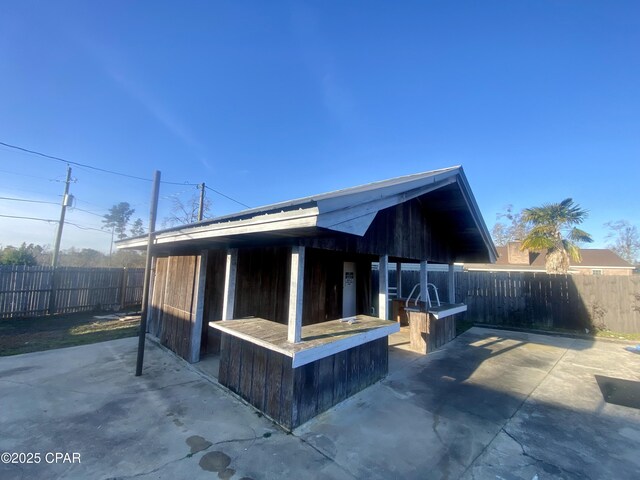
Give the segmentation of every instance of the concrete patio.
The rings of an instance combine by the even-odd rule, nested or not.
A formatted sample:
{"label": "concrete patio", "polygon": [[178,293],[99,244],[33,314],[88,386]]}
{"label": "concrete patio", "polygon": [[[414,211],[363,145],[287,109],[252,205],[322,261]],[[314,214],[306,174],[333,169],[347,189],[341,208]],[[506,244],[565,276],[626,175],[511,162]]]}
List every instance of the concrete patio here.
{"label": "concrete patio", "polygon": [[[640,378],[640,355],[627,351],[624,343],[582,340],[473,328],[434,354],[422,358],[403,350],[402,336],[393,338],[390,376],[288,434],[228,393],[196,369],[151,342],[147,344],[143,377],[133,377],[137,342],[134,338],[0,359],[0,452],[40,452],[42,460],[36,464],[0,464],[0,479],[41,478],[224,478],[243,479],[282,478],[478,478],[634,478],[640,470],[640,409],[604,402],[603,391],[611,402],[632,403]],[[46,452],[80,453],[81,463],[46,463]]]}

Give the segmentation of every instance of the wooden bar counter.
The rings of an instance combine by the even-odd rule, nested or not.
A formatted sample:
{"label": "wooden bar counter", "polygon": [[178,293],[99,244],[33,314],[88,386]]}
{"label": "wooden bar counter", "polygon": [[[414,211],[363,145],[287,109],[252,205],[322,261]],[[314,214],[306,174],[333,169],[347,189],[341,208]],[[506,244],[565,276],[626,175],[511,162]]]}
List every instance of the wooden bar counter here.
{"label": "wooden bar counter", "polygon": [[220,369],[218,381],[286,428],[291,429],[296,427],[384,377],[388,372],[388,335],[399,330],[398,323],[362,315],[351,317],[353,323],[337,320],[302,327],[302,342],[290,344],[287,340],[287,325],[256,318],[211,322],[211,326],[221,331]]}

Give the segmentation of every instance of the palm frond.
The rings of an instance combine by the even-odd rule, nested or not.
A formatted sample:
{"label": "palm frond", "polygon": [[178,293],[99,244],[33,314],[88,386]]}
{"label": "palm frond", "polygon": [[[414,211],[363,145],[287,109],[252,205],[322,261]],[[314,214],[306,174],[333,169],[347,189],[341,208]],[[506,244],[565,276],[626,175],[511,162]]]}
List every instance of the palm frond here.
{"label": "palm frond", "polygon": [[569,233],[568,237],[571,241],[576,242],[592,243],[593,239],[590,234],[578,228],[574,227]]}
{"label": "palm frond", "polygon": [[575,262],[581,262],[582,258],[581,257],[580,250],[578,246],[567,240],[563,240],[563,245],[565,250],[571,259]]}
{"label": "palm frond", "polygon": [[521,245],[521,249],[528,249],[532,251],[539,252],[545,251],[551,248],[555,245],[554,241],[546,235],[535,231],[531,231],[524,239]]}

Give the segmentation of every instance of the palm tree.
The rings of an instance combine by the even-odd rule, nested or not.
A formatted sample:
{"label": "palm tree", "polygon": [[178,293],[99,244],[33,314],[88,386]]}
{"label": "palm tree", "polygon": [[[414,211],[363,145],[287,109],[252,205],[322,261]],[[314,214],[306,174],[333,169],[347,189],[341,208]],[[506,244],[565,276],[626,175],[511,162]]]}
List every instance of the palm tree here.
{"label": "palm tree", "polygon": [[558,203],[545,204],[539,207],[528,208],[523,210],[523,220],[530,223],[532,228],[522,242],[521,248],[539,252],[546,251],[545,261],[547,273],[567,273],[569,266],[569,259],[577,262],[581,261],[580,250],[577,243],[582,242],[593,242],[591,235],[574,226],[581,224],[588,215],[588,211],[579,207],[570,197]]}

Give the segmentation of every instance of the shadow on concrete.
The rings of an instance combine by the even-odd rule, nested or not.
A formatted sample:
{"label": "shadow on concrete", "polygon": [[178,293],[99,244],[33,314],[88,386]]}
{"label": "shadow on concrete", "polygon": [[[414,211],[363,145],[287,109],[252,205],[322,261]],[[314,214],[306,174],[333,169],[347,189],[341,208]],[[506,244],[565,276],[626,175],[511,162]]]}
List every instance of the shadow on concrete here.
{"label": "shadow on concrete", "polygon": [[[609,346],[593,348],[593,342],[477,329],[459,337],[444,348],[392,372],[386,380],[348,400],[345,404],[301,427],[296,433],[348,470],[357,478],[535,478],[634,478],[640,466],[637,452],[640,448],[640,414],[634,409],[605,403],[593,371],[595,365],[608,372],[620,368],[617,353]],[[566,355],[576,355],[571,360],[564,361]]]}
{"label": "shadow on concrete", "polygon": [[595,375],[596,380],[601,391],[604,399],[607,403],[629,407],[631,408],[640,409],[640,382],[599,375]]}

